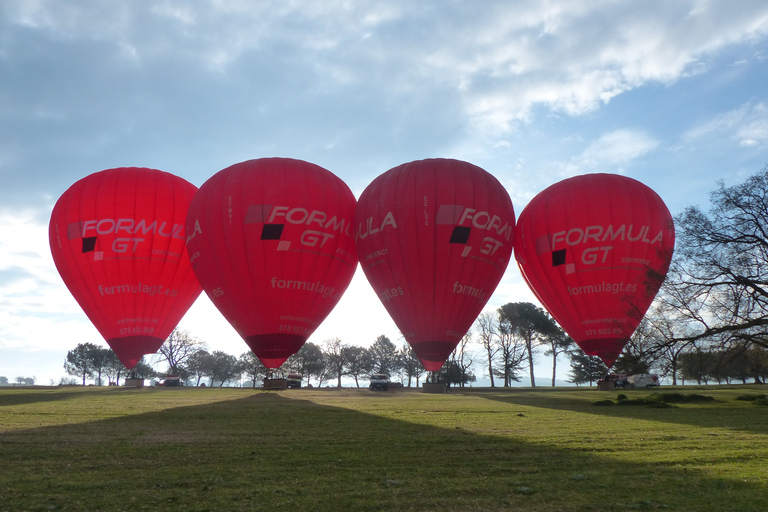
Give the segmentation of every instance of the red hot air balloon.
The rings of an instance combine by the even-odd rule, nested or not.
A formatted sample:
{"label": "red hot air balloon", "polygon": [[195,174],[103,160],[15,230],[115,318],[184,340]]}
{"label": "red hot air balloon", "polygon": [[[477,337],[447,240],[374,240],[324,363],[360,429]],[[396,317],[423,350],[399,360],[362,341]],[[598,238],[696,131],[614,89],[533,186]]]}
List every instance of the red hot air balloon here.
{"label": "red hot air balloon", "polygon": [[479,314],[503,276],[513,249],[515,220],[513,207],[507,192],[495,178],[481,168],[466,162],[447,159],[428,159],[400,165],[377,177],[361,195],[355,215],[356,245],[362,267],[370,283],[407,341],[428,371],[438,371]]}
{"label": "red hot air balloon", "polygon": [[351,281],[357,262],[352,234],[352,222],[356,201],[346,184],[326,169],[304,161],[282,158],[265,158],[238,163],[217,173],[202,185],[191,206],[187,220],[188,236],[187,245],[194,270],[208,296],[267,368],[277,368],[291,355],[297,352],[322,321],[332,310]]}
{"label": "red hot air balloon", "polygon": [[661,198],[650,188],[631,178],[610,174],[589,174],[564,180],[551,186],[534,197],[520,215],[516,230],[515,256],[524,278],[539,300],[587,355],[598,356],[610,367],[617,358],[652,302],[670,265],[675,236],[672,218]]}
{"label": "red hot air balloon", "polygon": [[155,353],[202,291],[190,266],[185,246],[185,220],[188,206],[197,188],[181,178],[158,170],[142,168],[117,168],[94,173],[76,182],[58,200],[53,210],[49,227],[49,240],[54,262],[66,285],[86,314],[125,366],[132,369],[143,355]]}

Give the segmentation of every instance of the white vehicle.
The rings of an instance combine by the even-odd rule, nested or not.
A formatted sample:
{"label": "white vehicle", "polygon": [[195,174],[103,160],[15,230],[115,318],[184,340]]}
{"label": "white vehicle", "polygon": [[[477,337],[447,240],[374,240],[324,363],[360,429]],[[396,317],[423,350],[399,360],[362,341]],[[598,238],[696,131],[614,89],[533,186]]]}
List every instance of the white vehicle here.
{"label": "white vehicle", "polygon": [[660,386],[659,375],[655,374],[638,374],[627,377],[629,378],[627,380],[631,388],[650,388]]}
{"label": "white vehicle", "polygon": [[387,391],[389,386],[389,375],[383,374],[374,374],[370,376],[370,382],[369,389],[374,390],[379,389],[383,391]]}

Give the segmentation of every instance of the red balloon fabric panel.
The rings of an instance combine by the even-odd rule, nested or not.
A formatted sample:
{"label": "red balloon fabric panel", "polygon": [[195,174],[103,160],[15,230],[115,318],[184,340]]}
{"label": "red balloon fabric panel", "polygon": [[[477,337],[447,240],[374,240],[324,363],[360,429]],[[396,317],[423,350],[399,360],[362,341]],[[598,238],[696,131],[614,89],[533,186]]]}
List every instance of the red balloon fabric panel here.
{"label": "red balloon fabric panel", "polygon": [[187,223],[189,253],[194,270],[209,297],[267,368],[276,368],[299,349],[332,310],[350,283],[357,264],[352,231],[352,223],[356,200],[346,184],[326,169],[304,161],[284,158],[265,158],[238,163],[217,173],[202,185],[190,208]]}
{"label": "red balloon fabric panel", "polygon": [[616,360],[653,300],[670,265],[675,237],[672,217],[660,197],[647,186],[631,178],[610,174],[589,174],[564,180],[551,186],[536,196],[520,214],[517,225],[515,255],[523,276],[539,300],[586,354],[598,356],[609,366]]}
{"label": "red balloon fabric panel", "polygon": [[53,210],[49,227],[49,240],[55,264],[66,285],[91,321],[127,368],[133,368],[143,355],[156,352],[202,291],[189,263],[185,245],[185,221],[188,207],[197,188],[181,178],[162,171],[144,168],[117,168],[94,173],[73,184],[58,200]]}
{"label": "red balloon fabric panel", "polygon": [[407,341],[428,371],[438,371],[481,311],[503,276],[513,249],[515,216],[511,201],[506,191],[492,175],[470,163],[448,159],[427,159],[404,164],[388,171],[375,179],[361,195],[355,217],[357,250],[361,265],[371,285]]}

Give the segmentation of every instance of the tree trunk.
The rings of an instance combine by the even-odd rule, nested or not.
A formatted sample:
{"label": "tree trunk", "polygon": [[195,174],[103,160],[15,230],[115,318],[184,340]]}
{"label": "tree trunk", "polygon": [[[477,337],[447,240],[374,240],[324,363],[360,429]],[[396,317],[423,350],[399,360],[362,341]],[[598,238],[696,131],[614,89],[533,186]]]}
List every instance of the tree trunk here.
{"label": "tree trunk", "polygon": [[494,379],[493,375],[492,356],[491,352],[490,347],[487,347],[488,361],[488,370],[490,379],[490,383],[492,388],[495,387]]}
{"label": "tree trunk", "polygon": [[556,377],[557,352],[556,352],[553,347],[553,364],[552,383],[552,387],[555,387]]}
{"label": "tree trunk", "polygon": [[526,342],[527,350],[528,354],[529,372],[530,375],[531,387],[535,387],[536,386],[535,382],[534,373],[533,359],[532,348],[532,342]]}

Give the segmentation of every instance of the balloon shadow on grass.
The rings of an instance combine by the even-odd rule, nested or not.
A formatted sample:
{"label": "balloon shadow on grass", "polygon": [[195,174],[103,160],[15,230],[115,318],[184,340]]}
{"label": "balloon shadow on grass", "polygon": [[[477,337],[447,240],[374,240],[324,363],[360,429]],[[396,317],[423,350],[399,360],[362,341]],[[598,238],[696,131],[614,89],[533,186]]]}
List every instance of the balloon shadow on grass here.
{"label": "balloon shadow on grass", "polygon": [[[633,463],[554,445],[531,442],[514,435],[481,435],[471,431],[478,416],[470,411],[454,411],[450,425],[430,426],[429,411],[409,409],[409,400],[376,401],[375,407],[396,418],[339,407],[318,404],[300,394],[246,392],[247,397],[78,424],[13,431],[0,434],[0,496],[0,510],[290,510],[528,510],[599,511],[653,508],[693,510],[707,502],[706,510],[768,510],[768,489],[762,484],[708,476],[695,469],[659,464]],[[515,405],[500,403],[512,423]]]}

